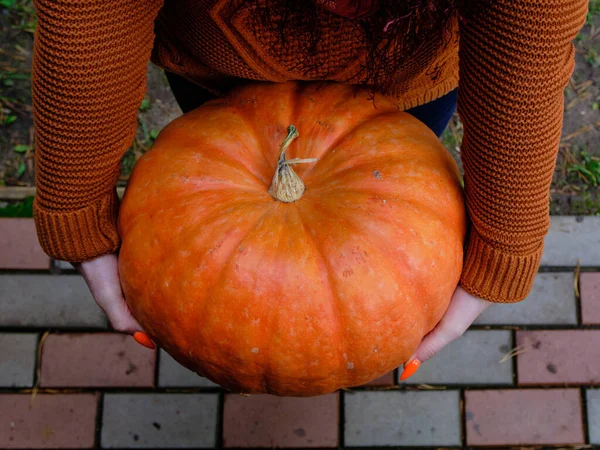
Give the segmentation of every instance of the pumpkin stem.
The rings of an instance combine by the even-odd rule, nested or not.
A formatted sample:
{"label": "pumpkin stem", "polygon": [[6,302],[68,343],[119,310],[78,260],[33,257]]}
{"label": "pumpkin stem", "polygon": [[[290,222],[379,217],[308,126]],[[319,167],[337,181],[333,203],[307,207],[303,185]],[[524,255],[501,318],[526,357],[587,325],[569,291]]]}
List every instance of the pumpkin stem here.
{"label": "pumpkin stem", "polygon": [[306,159],[296,158],[290,160],[286,160],[286,151],[289,146],[299,135],[298,131],[294,125],[288,126],[288,134],[280,146],[280,152],[276,171],[273,177],[271,185],[268,191],[271,196],[282,202],[289,203],[294,202],[301,198],[305,190],[305,185],[301,179],[292,168],[292,164],[309,163],[317,162],[317,158],[310,158]]}

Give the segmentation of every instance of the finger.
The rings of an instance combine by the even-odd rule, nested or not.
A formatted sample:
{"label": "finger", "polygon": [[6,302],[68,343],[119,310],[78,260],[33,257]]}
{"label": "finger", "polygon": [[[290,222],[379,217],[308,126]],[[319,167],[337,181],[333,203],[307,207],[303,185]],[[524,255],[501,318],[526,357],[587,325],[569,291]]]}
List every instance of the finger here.
{"label": "finger", "polygon": [[464,333],[481,313],[491,304],[489,302],[474,297],[459,288],[455,294],[445,315],[441,322],[425,337],[417,349],[412,359],[416,359],[423,363],[430,359],[451,342],[464,334]]}
{"label": "finger", "polygon": [[132,335],[137,332],[143,331],[143,328],[133,316],[124,298],[120,285],[118,274],[118,264],[116,255],[104,255],[91,261],[85,262],[79,265],[78,269],[82,274],[94,298],[98,304],[103,310],[107,316],[113,328],[118,331]]}
{"label": "finger", "polygon": [[400,378],[401,380],[405,380],[414,374],[418,369],[422,363],[428,360],[436,354],[448,344],[462,335],[475,320],[491,303],[473,296],[468,293],[459,287],[454,294],[448,309],[439,324],[424,338],[414,354],[407,361],[404,366],[404,370]]}
{"label": "finger", "polygon": [[113,328],[117,331],[132,335],[136,342],[145,347],[151,349],[155,349],[156,346],[147,334],[142,331],[142,327],[132,315],[121,293],[119,298],[112,298],[108,301],[98,300],[98,303],[105,312]]}
{"label": "finger", "polygon": [[103,293],[96,298],[97,302],[106,314],[113,328],[117,331],[133,335],[136,331],[143,331],[142,327],[134,317],[128,307],[122,294],[113,292],[107,294]]}

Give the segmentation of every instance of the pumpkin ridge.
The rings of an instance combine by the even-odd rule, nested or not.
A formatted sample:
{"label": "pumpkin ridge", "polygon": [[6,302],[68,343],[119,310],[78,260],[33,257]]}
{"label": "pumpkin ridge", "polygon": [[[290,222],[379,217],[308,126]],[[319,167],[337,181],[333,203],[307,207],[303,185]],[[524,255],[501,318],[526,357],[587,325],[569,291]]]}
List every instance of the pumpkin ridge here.
{"label": "pumpkin ridge", "polygon": [[[351,228],[356,236],[360,236],[361,241],[367,244],[371,248],[377,249],[383,257],[392,262],[397,266],[399,262],[396,257],[393,256],[389,250],[389,246],[385,245],[379,245],[371,238],[376,230],[377,226],[372,229],[368,229],[361,226],[363,223],[360,219],[356,219],[350,214],[336,214],[336,222],[342,220],[343,220],[345,225]],[[413,272],[407,263],[402,266],[403,271],[408,269],[409,275],[408,279],[413,277]],[[389,240],[389,236],[378,233],[377,236],[381,238],[384,243]],[[406,255],[402,252],[402,259],[403,263],[407,259]],[[316,215],[322,215],[318,211]],[[368,233],[363,232],[368,230]]]}
{"label": "pumpkin ridge", "polygon": [[[222,152],[218,161],[222,163],[222,167],[228,170],[230,175],[229,179],[232,183],[226,185],[236,189],[240,188],[261,186],[264,184],[269,182],[262,177],[263,173],[259,170],[253,171],[245,164],[233,155],[228,155],[224,158]],[[205,148],[206,151],[219,151],[221,148],[208,142]],[[207,176],[205,174],[189,176],[191,180]],[[242,181],[236,172],[239,171],[247,174]],[[216,159],[214,157],[203,155],[206,158]],[[189,161],[191,165],[193,162]]]}
{"label": "pumpkin ridge", "polygon": [[[272,164],[264,153],[262,142],[253,122],[245,117],[243,108],[235,104],[228,103],[222,107],[219,103],[212,103],[220,99],[215,99],[181,117],[180,119],[192,123],[198,121],[206,123],[206,117],[209,116],[213,108],[222,108],[221,114],[226,113],[225,117],[229,120],[234,120],[240,122],[244,132],[252,135],[260,145],[259,152],[252,151],[255,146],[247,144],[247,148],[251,150],[253,154],[260,153],[266,166],[271,170]],[[248,173],[262,184],[268,184],[269,178],[259,164],[254,165],[255,170],[251,170],[252,167],[236,158],[236,152],[227,153],[222,151],[222,147],[214,141],[217,141],[209,137],[208,139],[200,139],[200,145],[201,151],[192,151],[196,154],[200,154],[204,159],[217,159],[214,155],[219,153],[219,160],[223,160],[225,155],[227,160],[233,163],[230,167],[237,167]],[[175,129],[171,129],[169,123],[161,134],[164,138],[157,142],[148,153],[154,150],[166,151],[159,147],[170,135],[179,132]],[[198,137],[194,140],[188,140],[181,150],[183,154],[185,148],[193,149],[198,147]],[[190,161],[190,165],[196,162]],[[145,155],[140,159],[143,160]],[[164,131],[168,131],[167,135]]]}
{"label": "pumpkin ridge", "polygon": [[[240,103],[248,92],[257,90],[257,85],[251,84],[233,90],[232,99],[233,103],[231,106],[236,112],[239,117],[247,126],[257,140],[257,147],[262,157],[267,164],[268,172],[264,174],[265,178],[265,185],[269,186],[277,161],[272,159],[272,148],[270,136],[266,134],[265,130],[259,127],[262,117],[248,117],[244,102]],[[277,94],[281,97],[279,100],[281,104],[294,104],[297,83],[291,82],[276,83]],[[279,124],[284,132],[284,138],[287,133],[285,131],[288,124],[293,123],[292,118],[293,107],[291,107],[288,115]],[[257,103],[258,107],[264,107],[267,101],[262,102],[259,98]],[[269,83],[258,83],[258,85],[268,85]],[[279,142],[276,147],[279,148]]]}
{"label": "pumpkin ridge", "polygon": [[[403,256],[401,260],[394,256],[386,246],[377,244],[378,239],[376,239],[373,233],[377,233],[377,227],[375,226],[370,229],[365,228],[361,225],[369,221],[363,217],[356,217],[352,214],[344,214],[327,204],[327,215],[309,206],[307,207],[314,211],[311,217],[316,217],[320,216],[325,219],[325,223],[332,221],[327,219],[328,213],[335,217],[335,224],[345,229],[353,229],[353,236],[358,236],[368,247],[377,251],[384,258],[399,269],[393,272],[400,272],[401,276],[395,279],[400,286],[407,284],[405,280],[423,280],[422,274],[417,278],[413,275],[420,272],[414,270],[416,268],[407,262],[409,259],[405,249],[400,250],[399,254]],[[422,316],[417,316],[420,320],[412,325],[412,333],[416,329],[420,330],[415,334],[423,336],[431,330],[428,323],[422,320]],[[413,297],[409,297],[412,303],[408,303],[406,298],[404,298],[403,308],[409,310],[418,310],[421,306],[419,298]],[[423,288],[423,282],[419,282],[415,289],[424,293],[430,292],[427,288]],[[317,235],[321,234],[321,230],[329,230],[331,226],[324,225],[315,229]],[[389,241],[389,236],[380,233],[376,236],[383,242]],[[442,226],[445,224],[443,217],[438,217],[437,220]],[[423,242],[423,238],[418,233],[417,238],[419,242]],[[459,243],[457,251],[462,252],[462,243]],[[344,207],[338,202],[332,202],[339,208]],[[392,225],[398,227],[403,221],[399,221]],[[409,218],[408,223],[414,222],[414,218]],[[415,207],[415,213],[416,215],[420,207]],[[364,211],[369,218],[373,215],[368,215],[368,211]],[[382,264],[383,268],[391,264]],[[408,275],[405,275],[406,269],[408,269]],[[401,266],[400,261],[406,262]],[[400,225],[405,231],[406,227]],[[322,241],[322,239],[317,239],[317,241]],[[436,322],[442,317],[438,317]],[[327,268],[331,267],[328,263]],[[343,217],[343,223],[340,221]],[[420,246],[425,247],[422,243]],[[458,277],[456,281],[458,284]]]}
{"label": "pumpkin ridge", "polygon": [[[298,94],[294,101],[293,113],[289,123],[302,123],[301,118],[305,116],[311,116],[301,109],[306,107],[306,102],[311,95],[330,96],[337,100],[332,104],[328,104],[328,109],[335,111],[338,106],[343,109],[345,104],[359,95],[358,91],[365,93],[363,89],[350,88],[347,86],[331,82],[312,82],[297,90]],[[385,97],[379,97],[383,104],[380,111],[375,104],[376,100],[372,99],[364,100],[370,102],[373,107],[367,111],[361,110],[363,117],[356,123],[349,128],[345,123],[341,125],[342,131],[339,136],[331,143],[329,147],[324,147],[320,153],[312,156],[320,160],[340,143],[349,134],[355,131],[356,128],[382,114],[399,112],[398,107]],[[300,173],[303,179],[306,183],[308,174],[312,172],[315,167],[313,166]],[[306,134],[304,129],[299,132]],[[314,124],[308,125],[314,127]]]}
{"label": "pumpkin ridge", "polygon": [[[257,124],[253,121],[246,117],[244,110],[236,105],[232,105],[232,108],[236,111],[237,116],[246,124],[248,131],[249,129],[256,139],[258,143],[258,153],[266,163],[267,167],[271,170],[273,167],[273,161],[271,161],[270,155],[267,155],[265,146],[266,144],[263,134],[258,131]],[[260,175],[265,175],[265,178],[260,180],[262,183],[268,186],[270,182],[270,177],[266,174],[262,174],[262,171]],[[245,165],[244,168],[248,169]]]}
{"label": "pumpkin ridge", "polygon": [[[331,211],[335,214],[336,222],[343,219],[345,226],[352,229],[355,235],[360,237],[361,241],[367,243],[368,247],[376,249],[382,256],[392,263],[397,268],[396,272],[402,271],[402,279],[397,281],[404,281],[404,279],[415,280],[415,269],[406,262],[409,258],[404,250],[398,252],[401,256],[400,260],[392,252],[389,245],[378,244],[377,240],[383,243],[388,242],[390,237],[378,231],[378,226],[368,228],[363,225],[367,222],[362,218],[357,218],[352,214],[337,214],[334,208],[329,207]],[[404,225],[397,222],[392,224],[390,220],[381,220],[396,227],[400,227],[405,232],[407,231]],[[418,304],[404,306],[408,309],[418,309]],[[336,207],[343,208],[340,203],[335,203]],[[443,224],[442,218],[438,218],[439,224]],[[421,235],[417,234],[418,239],[421,240]],[[424,324],[421,324],[421,328],[424,329]],[[382,215],[378,219],[386,217]],[[422,287],[419,285],[417,291]],[[375,240],[375,232],[377,239]]]}
{"label": "pumpkin ridge", "polygon": [[[409,205],[415,209],[419,210],[419,214],[425,213],[442,223],[447,224],[442,216],[443,212],[423,202],[419,202],[415,200],[403,198],[395,192],[394,195],[387,198],[383,198],[383,195],[391,193],[384,191],[371,191],[366,188],[362,189],[358,187],[351,189],[346,186],[336,187],[327,190],[325,187],[318,189],[318,191],[325,191],[325,195],[331,197],[337,195],[345,196],[343,191],[351,192],[355,195],[363,195],[367,197],[382,196],[382,200],[391,201],[396,203],[400,202],[406,205]],[[318,188],[312,188],[310,193],[314,196]],[[383,216],[378,218],[387,222]],[[339,203],[336,205],[341,208],[343,205]]]}
{"label": "pumpkin ridge", "polygon": [[[225,217],[230,214],[230,211],[225,211],[218,208],[207,208],[207,215],[200,217],[201,220],[193,226],[190,226],[185,233],[179,233],[174,241],[181,245],[185,245],[190,242],[191,238],[198,236],[202,236],[201,229],[210,226],[218,219],[222,217]],[[263,214],[267,214],[270,210],[270,203],[264,199],[260,198],[251,200],[249,199],[246,201],[237,200],[231,204],[241,208],[258,208],[267,206],[267,211]],[[203,198],[198,198],[197,201],[184,205],[186,209],[182,211],[181,205],[173,202],[173,208],[180,208],[181,213],[187,213],[187,208],[194,208],[194,204],[198,203],[202,203]],[[190,197],[194,197],[198,193],[190,194]],[[174,210],[172,208],[166,212]],[[163,243],[164,245],[168,243]]]}
{"label": "pumpkin ridge", "polygon": [[[346,123],[341,125],[342,133],[329,147],[324,149],[320,154],[313,156],[320,160],[322,158],[334,148],[338,146],[339,141],[344,139],[347,135],[355,131],[356,128],[382,114],[399,112],[399,108],[395,105],[386,97],[371,98],[371,93],[357,87],[349,88],[349,86],[327,81],[321,82],[311,82],[297,90],[293,111],[290,123],[302,123],[299,119],[307,114],[301,109],[306,106],[306,101],[313,95],[335,99],[334,103],[327,104],[327,109],[335,112],[337,107],[343,109],[348,102],[362,94],[367,93],[369,97],[364,100],[372,104],[372,108],[367,111],[364,107],[360,112],[364,115],[361,119],[349,128]],[[381,100],[382,106],[380,111],[375,104],[377,100]],[[308,170],[304,175],[308,175]],[[314,127],[314,123],[310,125]]]}
{"label": "pumpkin ridge", "polygon": [[[190,192],[183,192],[178,195],[170,192],[162,192],[158,191],[156,195],[170,195],[173,200],[173,205],[180,206],[175,203],[193,199],[196,197],[200,197],[204,194],[208,194],[227,191],[233,191],[236,193],[255,195],[255,199],[247,199],[248,203],[255,202],[265,201],[264,193],[264,189],[262,185],[255,186],[249,185],[220,185],[216,182],[215,185],[206,188],[202,187],[200,189]],[[192,180],[197,177],[191,177],[188,179]],[[191,204],[190,202],[183,206],[187,206]]]}
{"label": "pumpkin ridge", "polygon": [[[319,243],[315,240],[303,219],[303,213],[297,208],[298,219],[302,226],[304,234],[311,242],[326,269],[325,271],[327,276],[328,284],[333,301],[335,313],[335,322],[339,331],[339,335],[344,337],[339,341],[341,353],[339,356],[340,360],[338,365],[338,369],[345,370],[343,357],[342,355],[348,353],[347,333],[341,324],[343,320],[343,316],[341,312],[341,304],[342,302],[335,288],[335,283],[331,275],[332,268],[327,259],[324,252]],[[344,388],[350,384],[346,384]]]}
{"label": "pumpkin ridge", "polygon": [[[339,168],[324,172],[319,174],[318,181],[314,184],[310,184],[313,189],[317,186],[330,184],[331,179],[335,178],[339,180],[339,178],[344,176],[349,173],[354,173],[366,166],[373,165],[373,166],[388,167],[401,164],[407,161],[415,161],[415,156],[407,151],[402,154],[395,153],[391,156],[388,154],[379,155],[375,158],[368,159],[358,162],[353,161],[350,159],[345,160],[348,167]],[[431,162],[426,160],[419,161],[419,170],[423,172],[425,168],[439,166],[440,159]],[[349,158],[362,156],[357,152]],[[384,182],[379,184],[385,185],[388,181],[384,180]],[[370,172],[374,173],[375,171]]]}
{"label": "pumpkin ridge", "polygon": [[[220,270],[219,275],[215,281],[206,291],[205,296],[206,300],[199,312],[198,316],[200,319],[207,316],[206,312],[209,308],[214,300],[216,302],[219,297],[217,294],[223,279],[227,277],[233,260],[237,256],[236,252],[231,252],[231,253],[224,262]],[[273,208],[268,208],[247,230],[234,247],[239,248],[258,227],[267,216],[272,213]],[[224,367],[219,364],[211,361],[211,364],[221,367]],[[199,323],[203,322],[199,319]]]}
{"label": "pumpkin ridge", "polygon": [[318,167],[322,167],[323,164],[327,164],[326,158],[344,142],[348,137],[350,135],[356,132],[362,126],[380,117],[399,113],[399,111],[387,111],[371,115],[365,117],[351,128],[345,130],[336,140],[332,142],[330,146],[324,149],[320,155],[316,156],[321,164],[317,163],[307,169],[301,176],[307,185],[310,181],[310,177]]}
{"label": "pumpkin ridge", "polygon": [[[155,273],[165,273],[167,264],[171,263],[177,259],[176,250],[180,248],[184,248],[194,237],[204,236],[199,242],[204,243],[214,236],[198,232],[203,228],[212,226],[215,220],[222,217],[226,217],[231,212],[219,210],[218,208],[212,208],[208,216],[202,217],[200,221],[192,226],[183,229],[186,231],[176,234],[170,246],[168,242],[163,242],[165,236],[159,233],[157,237],[162,248],[173,248],[173,252],[164,252],[158,262]],[[250,201],[245,204],[241,204],[241,208],[260,208],[263,204],[268,207],[259,217],[254,225],[250,225],[247,232],[243,234],[237,247],[265,216],[271,212],[272,208],[263,201]],[[193,203],[185,206],[193,208]],[[153,289],[158,291],[158,285]],[[227,264],[226,260],[223,267]],[[174,205],[178,206],[175,202]]]}
{"label": "pumpkin ridge", "polygon": [[[273,369],[273,361],[271,357],[271,346],[269,340],[269,335],[263,335],[261,341],[264,345],[261,346],[266,348],[266,357],[264,355],[265,365],[260,375],[260,384],[263,389],[263,392],[269,392],[269,379],[275,371]],[[270,334],[274,330],[278,329],[279,313],[279,308],[271,308],[271,309],[268,315],[268,325],[263,329],[268,329]],[[276,252],[281,246],[282,242],[285,237],[285,233],[280,233],[277,242],[277,246],[274,245],[270,248]],[[281,208],[280,203],[276,201],[275,208]],[[279,216],[276,220],[280,220]],[[289,211],[289,208],[285,209]]]}

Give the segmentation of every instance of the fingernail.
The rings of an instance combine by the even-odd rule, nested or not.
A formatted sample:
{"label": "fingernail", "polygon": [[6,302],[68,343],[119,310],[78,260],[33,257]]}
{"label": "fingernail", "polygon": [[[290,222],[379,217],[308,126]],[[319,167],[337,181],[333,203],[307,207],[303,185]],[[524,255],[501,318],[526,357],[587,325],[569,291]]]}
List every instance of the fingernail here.
{"label": "fingernail", "polygon": [[157,347],[156,346],[146,333],[137,331],[133,334],[133,338],[141,345],[150,349],[154,349]]}
{"label": "fingernail", "polygon": [[400,378],[401,382],[407,379],[416,373],[419,368],[421,364],[421,361],[415,358],[411,360],[405,365],[404,370]]}

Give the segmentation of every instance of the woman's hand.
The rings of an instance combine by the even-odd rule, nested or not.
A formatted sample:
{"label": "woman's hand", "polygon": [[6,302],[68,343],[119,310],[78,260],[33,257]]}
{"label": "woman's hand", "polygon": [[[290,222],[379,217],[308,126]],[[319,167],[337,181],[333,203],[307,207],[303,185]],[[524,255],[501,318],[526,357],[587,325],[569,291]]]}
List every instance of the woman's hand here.
{"label": "woman's hand", "polygon": [[493,303],[472,296],[459,286],[454,293],[447,311],[437,326],[424,338],[414,354],[404,366],[404,372],[402,373],[401,380],[405,380],[415,373],[422,362],[426,361],[432,357],[452,341],[461,336],[484,310]]}
{"label": "woman's hand", "polygon": [[117,258],[116,254],[108,254],[86,262],[74,264],[75,268],[79,271],[85,280],[95,300],[106,314],[113,328],[120,332],[129,334],[133,336],[137,342],[149,348],[155,348],[154,344],[142,330],[141,326],[133,316],[130,311],[124,298],[119,281]]}

